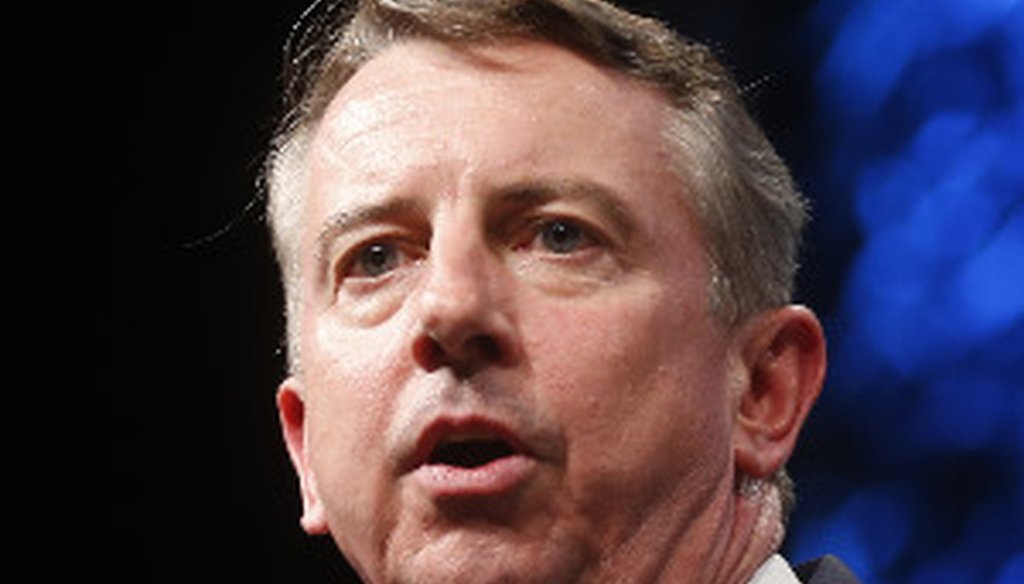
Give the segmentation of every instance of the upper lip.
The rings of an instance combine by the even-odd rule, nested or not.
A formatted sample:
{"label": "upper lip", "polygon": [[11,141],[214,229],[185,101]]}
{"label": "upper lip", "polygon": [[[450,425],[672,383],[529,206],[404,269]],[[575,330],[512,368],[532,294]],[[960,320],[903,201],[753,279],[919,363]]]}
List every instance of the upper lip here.
{"label": "upper lip", "polygon": [[467,415],[457,417],[441,416],[434,419],[420,432],[413,449],[403,466],[406,471],[410,471],[427,463],[439,445],[448,442],[476,440],[496,440],[504,442],[514,453],[529,456],[533,454],[522,438],[508,425],[492,418],[479,415]]}

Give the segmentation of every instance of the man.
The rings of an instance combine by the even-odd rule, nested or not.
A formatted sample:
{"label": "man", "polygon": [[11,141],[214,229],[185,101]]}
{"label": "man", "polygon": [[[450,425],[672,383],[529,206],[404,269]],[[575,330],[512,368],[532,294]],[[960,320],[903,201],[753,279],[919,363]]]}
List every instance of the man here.
{"label": "man", "polygon": [[796,582],[787,563],[776,555],[792,493],[783,468],[824,377],[825,351],[821,326],[810,310],[789,304],[804,206],[782,162],[744,111],[732,81],[704,48],[680,39],[663,26],[596,1],[421,2],[363,1],[354,13],[335,5],[319,6],[296,33],[288,65],[289,110],[268,163],[269,212],[287,297],[290,374],[277,393],[284,438],[299,476],[303,501],[302,527],[311,534],[329,534],[367,582]]}

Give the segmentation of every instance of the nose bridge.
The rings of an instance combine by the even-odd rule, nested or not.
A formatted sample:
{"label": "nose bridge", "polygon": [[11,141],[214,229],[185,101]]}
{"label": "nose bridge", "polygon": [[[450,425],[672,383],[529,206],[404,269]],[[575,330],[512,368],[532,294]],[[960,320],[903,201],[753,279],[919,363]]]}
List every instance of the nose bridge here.
{"label": "nose bridge", "polygon": [[468,375],[488,364],[511,364],[518,353],[517,336],[503,289],[501,259],[489,249],[484,222],[478,211],[467,205],[461,208],[456,205],[440,211],[435,218],[428,260],[428,273],[418,298],[419,323],[413,346],[414,356],[423,368],[429,371],[445,366],[450,367],[460,375]]}
{"label": "nose bridge", "polygon": [[491,294],[490,261],[483,225],[469,206],[454,206],[438,212],[430,244],[429,272],[422,298],[425,322],[428,327],[445,325],[437,319],[472,319],[477,311],[487,310]]}

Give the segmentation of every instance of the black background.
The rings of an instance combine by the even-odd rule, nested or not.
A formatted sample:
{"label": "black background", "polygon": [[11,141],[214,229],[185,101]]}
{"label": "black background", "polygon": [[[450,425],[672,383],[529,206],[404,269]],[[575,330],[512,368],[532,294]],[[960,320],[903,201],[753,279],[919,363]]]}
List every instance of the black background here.
{"label": "black background", "polygon": [[[155,0],[133,4],[23,5],[10,11],[4,25],[5,194],[6,302],[9,444],[8,474],[16,478],[10,506],[18,520],[15,567],[28,569],[33,581],[94,571],[109,581],[154,582],[203,581],[311,582],[352,581],[352,575],[326,538],[309,538],[300,531],[297,485],[279,437],[273,395],[283,371],[281,297],[255,184],[276,111],[280,47],[304,2],[247,3]],[[800,54],[795,30],[810,1],[702,1],[694,2],[635,2],[630,5],[672,21],[679,29],[711,44],[735,71],[759,119],[812,195],[814,150],[809,136],[811,55]],[[814,306],[829,308],[838,276],[820,259],[833,253],[812,240],[802,294]]]}

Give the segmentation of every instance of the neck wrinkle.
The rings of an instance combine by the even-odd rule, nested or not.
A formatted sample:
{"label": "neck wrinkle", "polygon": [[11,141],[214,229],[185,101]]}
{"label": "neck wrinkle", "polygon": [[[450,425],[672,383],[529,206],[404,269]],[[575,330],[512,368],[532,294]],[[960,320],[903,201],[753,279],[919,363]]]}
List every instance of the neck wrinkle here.
{"label": "neck wrinkle", "polygon": [[740,484],[733,496],[735,512],[726,550],[721,562],[709,582],[716,584],[747,584],[759,567],[779,549],[784,535],[781,500],[777,489],[767,481],[756,479],[741,479]]}
{"label": "neck wrinkle", "polygon": [[[581,578],[580,582],[595,582],[601,584],[650,584],[669,583],[708,584],[733,581],[720,579],[723,568],[730,559],[730,549],[746,549],[747,545],[735,546],[736,534],[750,529],[737,528],[742,523],[755,523],[740,517],[750,513],[737,506],[738,496],[730,481],[722,481],[715,489],[698,515],[687,518],[676,517],[669,514],[650,520],[617,548],[613,556],[602,561],[594,574]],[[748,576],[758,567],[759,563],[754,565]]]}

